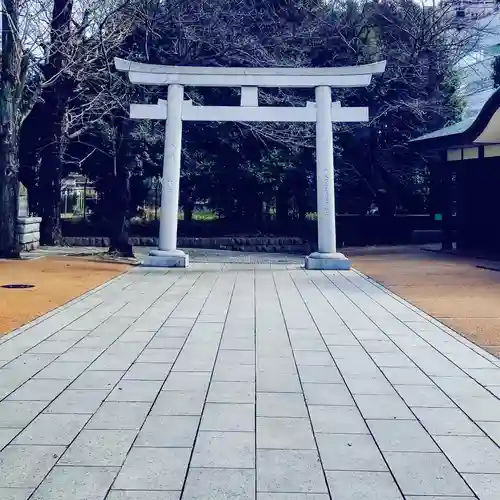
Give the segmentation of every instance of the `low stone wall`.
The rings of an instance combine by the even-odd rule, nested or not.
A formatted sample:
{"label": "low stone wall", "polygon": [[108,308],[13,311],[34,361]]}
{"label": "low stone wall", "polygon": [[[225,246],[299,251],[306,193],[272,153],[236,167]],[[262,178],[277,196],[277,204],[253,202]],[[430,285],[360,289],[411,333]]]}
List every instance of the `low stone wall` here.
{"label": "low stone wall", "polygon": [[[279,238],[253,237],[228,237],[206,238],[197,238],[179,237],[178,242],[178,248],[193,248],[214,249],[238,251],[253,252],[264,252],[287,253],[307,254],[314,250],[308,242],[300,238],[287,237]],[[105,247],[109,246],[109,238],[105,237],[63,237],[63,243],[67,246],[84,246]],[[144,237],[130,237],[129,242],[134,246],[151,246],[153,247],[158,245],[158,238]]]}
{"label": "low stone wall", "polygon": [[19,217],[17,225],[17,231],[19,243],[23,251],[28,251],[37,249],[40,245],[40,224],[42,219],[38,217]]}

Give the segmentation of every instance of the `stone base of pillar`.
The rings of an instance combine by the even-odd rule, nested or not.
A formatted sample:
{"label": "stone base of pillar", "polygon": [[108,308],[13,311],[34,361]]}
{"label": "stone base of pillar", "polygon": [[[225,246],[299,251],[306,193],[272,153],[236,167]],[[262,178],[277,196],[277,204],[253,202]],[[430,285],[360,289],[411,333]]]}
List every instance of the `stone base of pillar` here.
{"label": "stone base of pillar", "polygon": [[160,250],[152,250],[142,263],[143,266],[148,267],[158,267],[181,268],[185,268],[189,266],[189,256],[181,250],[164,251]]}
{"label": "stone base of pillar", "polygon": [[315,252],[306,257],[305,262],[305,268],[312,270],[351,270],[351,262],[343,253],[325,253]]}

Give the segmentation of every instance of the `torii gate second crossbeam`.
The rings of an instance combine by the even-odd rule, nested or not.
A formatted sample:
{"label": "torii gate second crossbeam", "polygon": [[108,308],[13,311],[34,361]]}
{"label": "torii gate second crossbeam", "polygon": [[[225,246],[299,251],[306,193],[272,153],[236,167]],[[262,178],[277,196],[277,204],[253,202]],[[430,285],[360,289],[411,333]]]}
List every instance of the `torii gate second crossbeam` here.
{"label": "torii gate second crossbeam", "polygon": [[[128,73],[131,82],[144,85],[168,85],[167,101],[159,100],[157,104],[131,104],[130,118],[166,120],[166,129],[161,202],[159,248],[151,252],[144,265],[167,267],[187,267],[190,257],[177,248],[177,234],[182,137],[182,121],[289,122],[316,122],[316,165],[318,228],[318,251],[306,257],[305,266],[309,269],[328,269],[345,270],[350,268],[350,261],[342,254],[337,252],[336,239],[332,122],[368,122],[368,107],[342,107],[339,102],[332,103],[331,87],[365,87],[369,85],[373,75],[384,73],[386,61],[366,65],[332,68],[232,68],[168,66],[137,63],[116,58],[115,65],[117,70]],[[308,102],[305,107],[258,107],[258,87],[315,88],[315,102]],[[184,100],[184,85],[195,86],[228,87],[241,87],[241,106],[196,106],[189,100]]]}

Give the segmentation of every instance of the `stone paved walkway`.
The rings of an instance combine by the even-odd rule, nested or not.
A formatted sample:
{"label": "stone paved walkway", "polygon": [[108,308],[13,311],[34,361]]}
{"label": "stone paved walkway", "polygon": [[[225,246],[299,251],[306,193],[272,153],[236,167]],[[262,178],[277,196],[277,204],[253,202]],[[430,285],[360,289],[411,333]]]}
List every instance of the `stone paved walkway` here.
{"label": "stone paved walkway", "polygon": [[500,500],[500,361],[356,272],[307,272],[294,265],[205,264],[195,264],[188,272],[137,269],[0,340],[0,490],[1,500],[249,500],[446,500]]}

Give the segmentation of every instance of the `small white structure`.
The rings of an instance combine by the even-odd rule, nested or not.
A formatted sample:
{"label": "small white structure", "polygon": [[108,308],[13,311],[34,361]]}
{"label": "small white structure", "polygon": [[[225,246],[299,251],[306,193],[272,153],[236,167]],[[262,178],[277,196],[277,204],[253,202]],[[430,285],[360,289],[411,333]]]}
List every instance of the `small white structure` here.
{"label": "small white structure", "polygon": [[[331,87],[366,87],[371,83],[372,75],[384,73],[386,61],[366,65],[334,68],[234,68],[166,66],[137,63],[116,58],[114,63],[118,71],[127,72],[132,83],[144,85],[168,85],[167,101],[159,100],[157,105],[131,104],[131,118],[166,120],[166,131],[162,189],[159,249],[151,252],[145,265],[171,267],[186,267],[189,262],[188,256],[177,248],[177,226],[181,157],[182,121],[286,122],[316,122],[318,250],[306,258],[306,269],[350,269],[350,262],[343,254],[337,253],[336,240],[333,147],[332,122],[359,122],[368,121],[368,107],[342,107],[338,102],[332,103]],[[258,87],[315,88],[316,102],[308,102],[305,107],[258,107]],[[192,86],[241,87],[241,106],[196,106],[189,100],[184,100],[184,85]]]}

